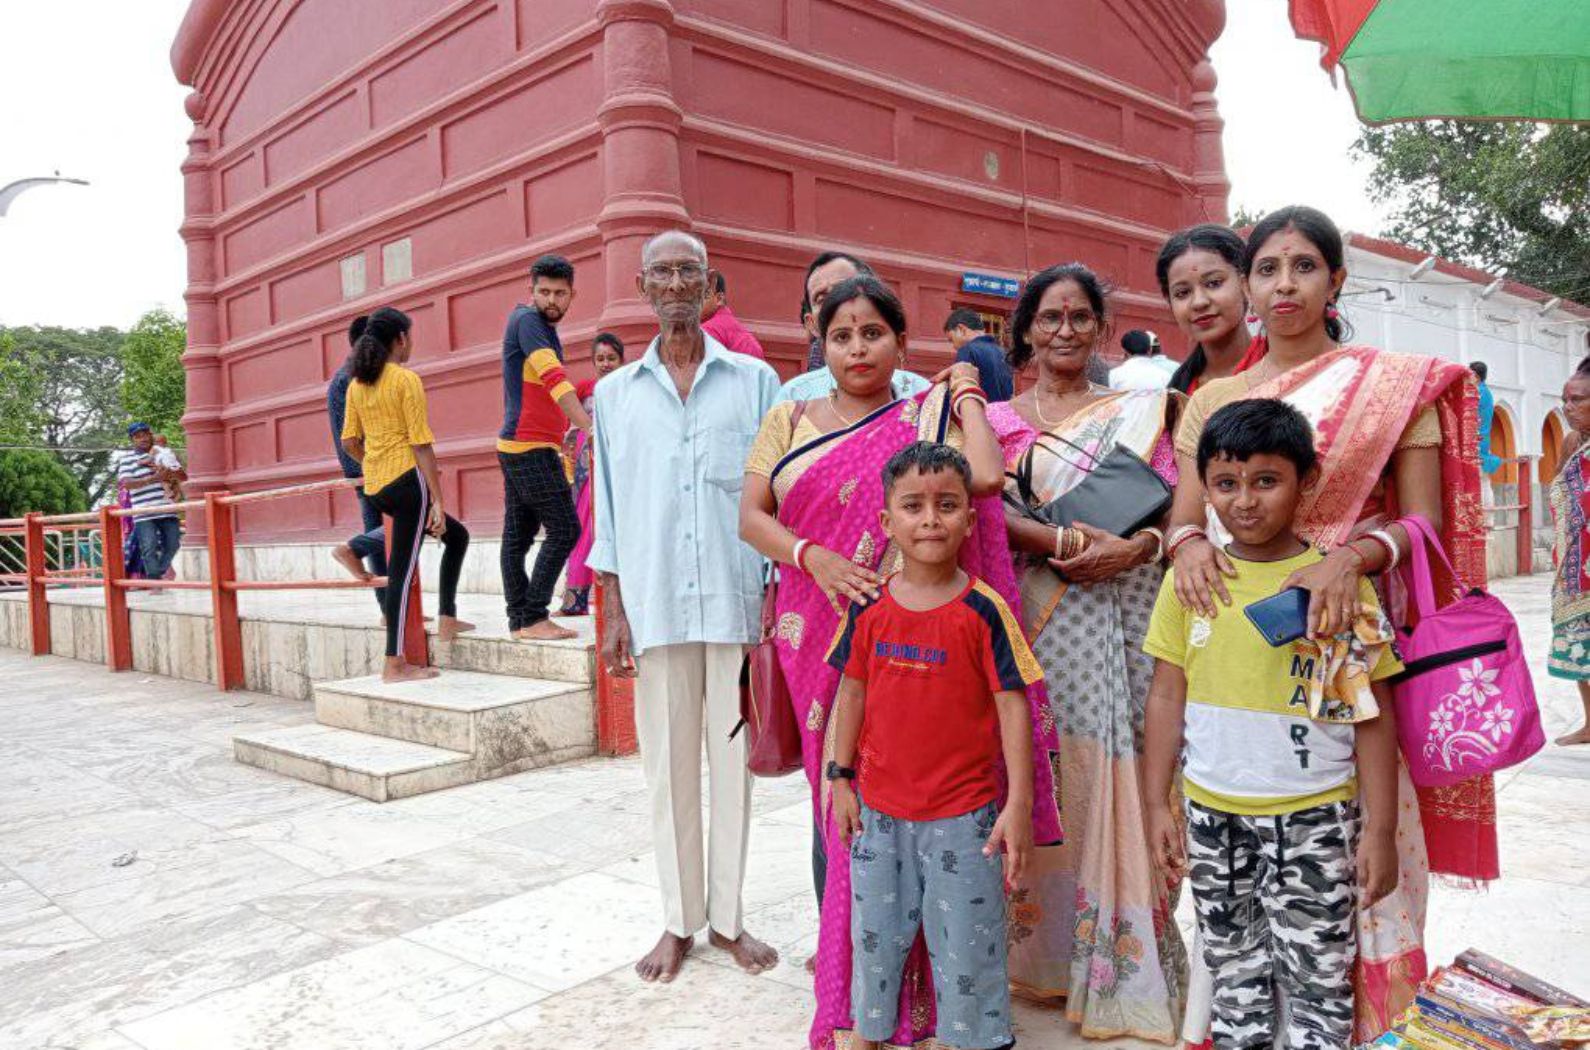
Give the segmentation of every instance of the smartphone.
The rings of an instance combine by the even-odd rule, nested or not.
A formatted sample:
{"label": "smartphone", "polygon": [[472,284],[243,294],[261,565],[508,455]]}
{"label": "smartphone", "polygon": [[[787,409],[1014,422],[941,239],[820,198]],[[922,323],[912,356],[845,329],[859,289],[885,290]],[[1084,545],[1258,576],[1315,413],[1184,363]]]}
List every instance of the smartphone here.
{"label": "smartphone", "polygon": [[1307,635],[1307,620],[1310,592],[1302,587],[1293,587],[1246,606],[1243,612],[1269,645],[1276,647],[1286,645]]}

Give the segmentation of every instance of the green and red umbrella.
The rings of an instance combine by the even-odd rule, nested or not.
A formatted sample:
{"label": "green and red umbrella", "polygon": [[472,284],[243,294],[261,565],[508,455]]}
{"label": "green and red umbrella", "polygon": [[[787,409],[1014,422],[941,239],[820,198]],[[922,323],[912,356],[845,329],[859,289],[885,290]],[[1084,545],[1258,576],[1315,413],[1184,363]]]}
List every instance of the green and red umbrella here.
{"label": "green and red umbrella", "polygon": [[1590,121],[1590,0],[1289,0],[1293,28],[1300,37],[1319,41],[1325,49],[1322,63],[1327,71],[1344,68],[1361,118],[1370,123],[1432,118]]}

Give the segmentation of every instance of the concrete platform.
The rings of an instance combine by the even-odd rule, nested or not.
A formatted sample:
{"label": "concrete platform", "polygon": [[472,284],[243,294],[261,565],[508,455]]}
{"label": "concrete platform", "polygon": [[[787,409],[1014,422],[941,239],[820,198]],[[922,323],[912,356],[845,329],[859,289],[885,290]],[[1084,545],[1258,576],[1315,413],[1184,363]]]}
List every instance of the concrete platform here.
{"label": "concrete platform", "polygon": [[[311,699],[314,683],[375,674],[380,668],[385,639],[375,602],[366,590],[245,592],[239,598],[244,649],[245,689],[300,700]],[[581,633],[572,641],[527,643],[508,637],[506,615],[500,596],[462,592],[458,599],[460,617],[477,624],[477,630],[444,645],[430,629],[431,662],[444,668],[589,685],[594,679],[594,625],[590,616],[557,621]],[[207,591],[167,591],[156,594],[134,593],[130,598],[134,669],[197,682],[213,682],[213,627]],[[99,664],[104,662],[103,594],[97,587],[50,592],[52,651],[57,655]],[[29,646],[25,595],[0,591],[0,645],[24,650]],[[435,611],[436,594],[424,595],[425,609]]]}
{"label": "concrete platform", "polygon": [[[812,1021],[812,980],[801,965],[816,947],[818,914],[809,879],[811,803],[804,776],[755,780],[744,899],[746,927],[781,951],[777,968],[752,978],[702,938],[672,986],[643,985],[631,967],[658,937],[660,912],[647,797],[639,757],[570,763],[380,804],[233,762],[233,736],[310,722],[309,704],[147,675],[111,675],[100,665],[0,652],[0,1047],[114,1050],[543,1050],[560,1046],[664,1050],[798,1050]],[[1590,748],[1548,748],[1497,782],[1503,877],[1483,893],[1434,882],[1425,942],[1432,966],[1476,946],[1584,997],[1590,992],[1590,875],[1583,860],[1590,835]],[[1549,737],[1578,726],[1581,715],[1574,684],[1544,675],[1549,629],[1548,579],[1540,576],[1496,587],[1519,617]],[[1085,1040],[1058,1007],[1013,1003],[1018,1044],[1052,1050],[1150,1050],[1151,1043]],[[1176,917],[1185,937],[1191,920],[1186,893]]]}

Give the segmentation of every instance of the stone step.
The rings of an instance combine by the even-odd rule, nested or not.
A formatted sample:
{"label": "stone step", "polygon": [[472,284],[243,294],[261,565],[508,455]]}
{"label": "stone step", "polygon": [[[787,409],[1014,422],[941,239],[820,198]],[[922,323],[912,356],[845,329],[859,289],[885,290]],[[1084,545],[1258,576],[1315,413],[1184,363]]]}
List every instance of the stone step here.
{"label": "stone step", "polygon": [[595,745],[590,686],[570,682],[446,670],[439,678],[390,684],[373,675],[314,685],[316,718],[322,724],[470,754],[484,775],[498,775],[501,767],[538,765],[590,753]]}
{"label": "stone step", "polygon": [[382,802],[459,785],[477,779],[470,754],[322,725],[309,724],[257,732],[234,737],[234,758],[242,763]]}
{"label": "stone step", "polygon": [[[589,616],[558,621],[579,631],[577,638],[559,641],[523,641],[507,638],[505,630],[499,633],[477,632],[458,636],[444,644],[430,627],[429,647],[433,664],[442,667],[487,674],[588,684],[596,680],[593,620]],[[376,637],[384,643],[384,634],[378,632]]]}

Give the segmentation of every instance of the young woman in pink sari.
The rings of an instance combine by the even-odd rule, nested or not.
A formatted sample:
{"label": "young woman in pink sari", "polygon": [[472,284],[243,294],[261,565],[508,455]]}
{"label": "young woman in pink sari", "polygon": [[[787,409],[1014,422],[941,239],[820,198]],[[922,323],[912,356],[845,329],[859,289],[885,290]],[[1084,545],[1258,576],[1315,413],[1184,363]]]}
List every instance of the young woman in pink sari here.
{"label": "young woman in pink sari", "polygon": [[[564,602],[559,612],[560,616],[581,616],[589,614],[589,599],[593,575],[585,563],[594,538],[593,497],[589,483],[591,472],[591,450],[587,431],[574,430],[565,442],[566,453],[574,462],[575,507],[580,527],[580,537],[572,551],[566,570]],[[620,367],[625,359],[623,342],[613,333],[603,331],[593,337],[592,360],[596,376],[577,385],[576,393],[588,414],[593,409],[595,383]]]}
{"label": "young woman in pink sari", "polygon": [[[803,732],[803,757],[812,792],[817,842],[813,860],[822,906],[815,974],[817,1009],[810,1035],[813,1050],[829,1050],[852,1027],[849,857],[829,812],[827,783],[822,774],[831,750],[830,715],[840,676],[824,659],[850,601],[870,601],[899,561],[880,528],[879,512],[883,505],[882,467],[896,451],[918,440],[944,441],[962,449],[972,466],[978,517],[972,536],[962,549],[961,567],[991,584],[1014,609],[1018,599],[998,494],[1003,483],[1003,461],[979,402],[963,398],[958,419],[950,410],[950,394],[976,385],[976,371],[969,365],[955,365],[938,378],[948,380],[911,399],[895,400],[891,386],[894,369],[904,362],[906,331],[904,312],[892,292],[874,277],[859,276],[834,287],[819,313],[819,330],[837,386],[826,399],[777,405],[765,418],[748,462],[741,508],[741,536],[780,566],[776,645]],[[902,979],[900,1022],[890,1046],[910,1047],[926,1043],[935,1035],[933,989],[925,947],[919,937]],[[1055,738],[1041,689],[1030,690],[1035,758],[1034,841],[1045,844],[1060,838],[1049,761]]]}
{"label": "young woman in pink sari", "polygon": [[[1321,634],[1333,634],[1352,622],[1360,576],[1381,573],[1410,550],[1407,533],[1391,521],[1405,513],[1419,513],[1437,526],[1462,582],[1477,586],[1485,581],[1484,533],[1477,461],[1476,392],[1465,367],[1435,358],[1385,353],[1363,346],[1341,346],[1348,333],[1335,304],[1345,277],[1343,237],[1328,217],[1311,208],[1290,206],[1258,222],[1246,243],[1245,277],[1250,303],[1265,327],[1262,358],[1243,373],[1207,384],[1194,395],[1180,423],[1176,443],[1180,473],[1170,535],[1178,599],[1205,616],[1242,614],[1229,606],[1222,576],[1230,572],[1193,463],[1204,421],[1226,403],[1250,397],[1282,398],[1302,411],[1314,428],[1322,475],[1300,506],[1295,531],[1328,554],[1287,583],[1310,590],[1310,629]],[[1415,790],[1403,770],[1396,835],[1401,880],[1395,893],[1359,914],[1356,972],[1356,1036],[1364,1041],[1381,1033],[1409,1002],[1426,972],[1422,938],[1428,879],[1431,870],[1477,883],[1497,876],[1494,794],[1489,776],[1438,790]],[[1184,1036],[1201,1043],[1207,1023],[1207,986],[1200,988],[1196,973]]]}

